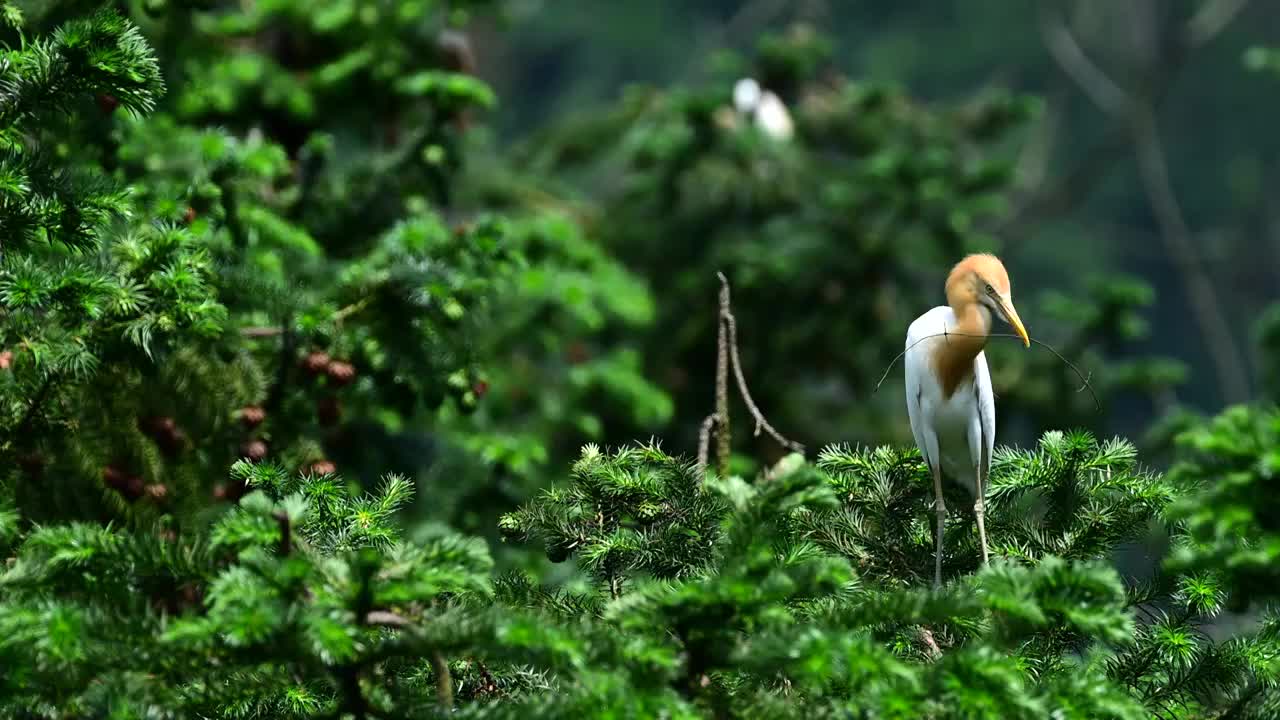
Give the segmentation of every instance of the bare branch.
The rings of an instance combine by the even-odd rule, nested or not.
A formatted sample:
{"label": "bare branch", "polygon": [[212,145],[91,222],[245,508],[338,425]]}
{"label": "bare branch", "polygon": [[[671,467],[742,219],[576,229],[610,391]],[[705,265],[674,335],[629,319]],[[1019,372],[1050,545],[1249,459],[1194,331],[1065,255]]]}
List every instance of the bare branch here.
{"label": "bare branch", "polygon": [[697,457],[697,468],[699,480],[704,479],[708,460],[708,456],[710,444],[710,436],[715,428],[717,416],[715,413],[707,416],[702,422],[699,433],[699,441]]}
{"label": "bare branch", "polygon": [[1054,59],[1063,70],[1103,112],[1114,117],[1121,117],[1126,114],[1129,104],[1129,94],[1113,81],[1097,65],[1092,62],[1072,34],[1060,12],[1052,8],[1049,2],[1041,2],[1040,27],[1047,48]]}
{"label": "bare branch", "polygon": [[364,620],[365,624],[403,629],[413,626],[411,621],[396,613],[389,611],[375,610],[367,613]]}
{"label": "bare branch", "polygon": [[430,656],[430,662],[436,681],[438,704],[447,711],[452,711],[454,703],[453,683],[447,661],[439,651],[431,651]]}
{"label": "bare branch", "polygon": [[[1046,10],[1042,15],[1050,52],[1066,74],[1105,112],[1117,118],[1128,131],[1137,154],[1142,183],[1167,251],[1179,269],[1193,314],[1206,343],[1217,374],[1218,386],[1226,402],[1239,402],[1248,398],[1248,381],[1244,362],[1232,337],[1215,286],[1198,258],[1192,235],[1174,193],[1155,118],[1155,104],[1149,96],[1126,93],[1089,60],[1060,18]],[[1239,0],[1221,0],[1208,6],[1189,22],[1182,46],[1174,49],[1179,62],[1187,50],[1201,45],[1220,32],[1245,4]]]}
{"label": "bare branch", "polygon": [[[369,296],[340,309],[330,316],[329,320],[335,324],[339,324],[352,315],[364,309],[372,302],[373,298]],[[277,336],[285,333],[287,329],[283,327],[261,326],[252,326],[239,329],[241,336],[249,338],[260,338]]]}
{"label": "bare branch", "polygon": [[1153,117],[1146,113],[1136,125],[1134,131],[1142,183],[1169,253],[1180,271],[1192,310],[1206,342],[1206,348],[1213,360],[1219,387],[1227,404],[1246,401],[1249,395],[1247,373],[1243,360],[1229,329],[1229,325],[1213,282],[1199,259],[1192,235],[1173,191],[1164,152]]}
{"label": "bare branch", "polygon": [[730,306],[730,294],[728,282],[723,273],[717,273],[722,285],[720,293],[720,314],[717,322],[718,332],[715,401],[716,412],[717,472],[722,479],[727,478],[729,474],[729,461],[731,446],[731,440],[728,395],[728,381],[729,345],[728,330],[723,319]]}
{"label": "bare branch", "polygon": [[[992,231],[1005,239],[1005,255],[1013,255],[1023,245],[1028,235],[1027,229],[1033,222],[1065,214],[1085,199],[1120,159],[1126,157],[1133,146],[1130,118],[1116,118],[1117,122],[1086,150],[1075,154],[1082,159],[1063,177],[1025,200]],[[1133,95],[1153,111],[1161,105],[1192,51],[1201,48],[1224,30],[1248,4],[1248,0],[1214,0],[1203,7],[1166,46],[1164,56],[1156,59]],[[1079,82],[1072,74],[1068,73],[1075,84]],[[1063,60],[1055,56],[1061,65]]]}
{"label": "bare branch", "polygon": [[739,355],[736,330],[736,322],[729,303],[729,286],[724,274],[718,274],[722,284],[721,299],[721,314],[722,324],[728,331],[728,346],[737,385],[742,399],[756,422],[754,434],[758,436],[762,429],[781,445],[794,451],[803,453],[804,446],[785,437],[771,426],[752,398],[744,376]]}
{"label": "bare branch", "polygon": [[1250,0],[1218,0],[1204,5],[1187,24],[1185,42],[1192,48],[1198,48],[1206,44],[1223,31],[1244,9],[1248,4]]}
{"label": "bare branch", "polygon": [[[432,649],[429,654],[429,659],[436,682],[438,704],[446,710],[452,710],[454,703],[454,695],[453,682],[447,661],[441,652]],[[413,622],[395,612],[378,610],[367,612],[364,618],[364,624],[388,627],[403,630],[411,630],[415,629]]]}

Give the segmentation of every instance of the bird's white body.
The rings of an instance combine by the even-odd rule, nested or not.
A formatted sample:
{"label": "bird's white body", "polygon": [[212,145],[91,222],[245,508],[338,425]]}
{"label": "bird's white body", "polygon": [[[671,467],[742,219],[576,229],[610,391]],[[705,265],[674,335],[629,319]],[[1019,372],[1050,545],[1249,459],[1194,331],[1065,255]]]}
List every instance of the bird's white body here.
{"label": "bird's white body", "polygon": [[974,514],[984,566],[989,556],[984,520],[986,491],[995,439],[995,415],[994,394],[984,349],[990,335],[994,312],[1011,325],[1028,348],[1032,343],[1012,303],[1010,281],[1002,263],[990,254],[976,254],[968,256],[953,268],[946,282],[947,305],[933,308],[916,319],[908,328],[904,358],[908,413],[913,436],[933,478],[934,508],[937,516],[935,548],[935,585],[942,585],[943,545],[947,511],[943,491],[943,474],[969,489],[974,499]]}
{"label": "bird's white body", "polygon": [[937,374],[933,372],[932,357],[948,339],[943,333],[956,332],[957,323],[955,311],[945,305],[936,307],[915,319],[906,332],[906,411],[911,421],[911,434],[930,468],[941,468],[947,476],[976,495],[979,466],[989,468],[996,440],[996,396],[992,389],[986,354],[979,352],[973,363],[973,382],[964,383],[947,397]]}
{"label": "bird's white body", "polygon": [[784,141],[791,139],[794,133],[794,125],[790,114],[784,102],[773,92],[762,88],[754,78],[743,78],[736,83],[733,91],[734,105],[738,112],[752,118],[755,126],[767,136],[775,140]]}
{"label": "bird's white body", "polygon": [[933,368],[932,355],[949,340],[943,333],[957,331],[958,322],[952,307],[940,306],[931,309],[913,322],[907,331],[905,361],[907,406],[913,437],[930,468],[941,468],[947,476],[976,495],[976,479],[979,472],[988,468],[994,446],[995,426],[994,392],[984,351],[974,358],[972,380],[961,384],[949,397]]}
{"label": "bird's white body", "polygon": [[790,140],[794,133],[794,126],[790,114],[782,100],[776,95],[769,91],[765,91],[756,110],[755,116],[757,125],[765,134],[774,139],[783,141]]}

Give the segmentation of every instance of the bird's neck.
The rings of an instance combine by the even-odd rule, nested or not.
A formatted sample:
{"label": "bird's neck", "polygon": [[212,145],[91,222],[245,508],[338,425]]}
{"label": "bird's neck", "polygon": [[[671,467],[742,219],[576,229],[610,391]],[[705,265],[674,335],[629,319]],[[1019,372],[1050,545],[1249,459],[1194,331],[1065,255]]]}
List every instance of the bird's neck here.
{"label": "bird's neck", "polygon": [[957,322],[935,347],[932,359],[935,371],[941,382],[945,397],[949,397],[959,388],[972,382],[974,377],[974,360],[983,350],[988,339],[992,324],[991,312],[984,306],[975,302],[952,302],[951,306]]}

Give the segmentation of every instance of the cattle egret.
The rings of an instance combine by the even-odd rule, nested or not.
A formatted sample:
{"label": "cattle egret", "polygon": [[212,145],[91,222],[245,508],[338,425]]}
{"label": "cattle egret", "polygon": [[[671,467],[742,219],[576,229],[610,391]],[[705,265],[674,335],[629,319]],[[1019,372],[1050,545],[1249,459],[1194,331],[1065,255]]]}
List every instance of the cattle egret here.
{"label": "cattle egret", "polygon": [[974,510],[984,565],[989,559],[984,523],[984,498],[995,438],[995,413],[994,396],[984,348],[991,332],[993,313],[1008,323],[1028,348],[1031,341],[1012,303],[1009,277],[1001,261],[989,254],[969,255],[952,269],[945,286],[948,305],[935,307],[916,319],[908,328],[905,353],[906,397],[910,422],[916,444],[932,474],[937,518],[935,570],[935,585],[941,585],[941,577],[945,507],[942,488],[942,471],[969,489],[976,496]]}
{"label": "cattle egret", "polygon": [[738,112],[753,119],[754,125],[769,137],[778,140],[788,140],[794,135],[794,127],[790,114],[782,100],[774,93],[761,87],[757,81],[752,78],[743,78],[736,83],[733,91],[734,105]]}

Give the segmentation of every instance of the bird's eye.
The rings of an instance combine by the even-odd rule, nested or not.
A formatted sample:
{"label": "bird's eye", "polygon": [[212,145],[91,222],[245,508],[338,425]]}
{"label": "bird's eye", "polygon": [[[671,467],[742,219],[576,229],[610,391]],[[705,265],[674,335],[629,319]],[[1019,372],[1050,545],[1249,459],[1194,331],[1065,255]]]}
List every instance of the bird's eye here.
{"label": "bird's eye", "polygon": [[993,287],[988,283],[984,283],[985,292],[989,295],[994,295],[995,291]]}

